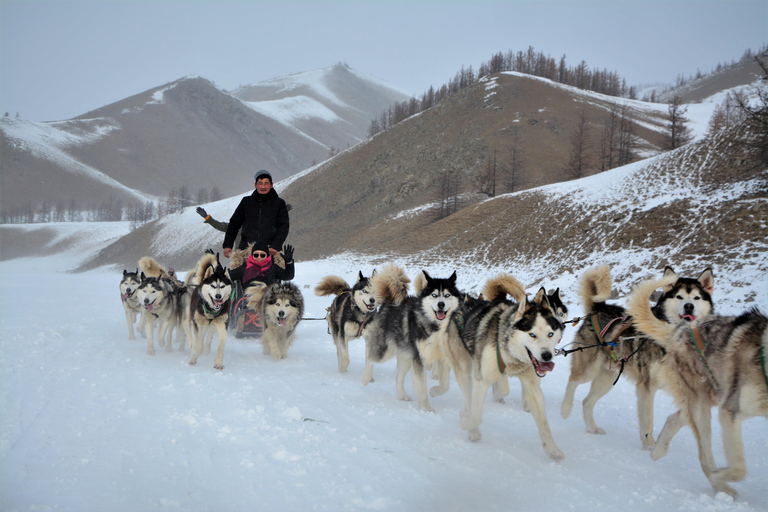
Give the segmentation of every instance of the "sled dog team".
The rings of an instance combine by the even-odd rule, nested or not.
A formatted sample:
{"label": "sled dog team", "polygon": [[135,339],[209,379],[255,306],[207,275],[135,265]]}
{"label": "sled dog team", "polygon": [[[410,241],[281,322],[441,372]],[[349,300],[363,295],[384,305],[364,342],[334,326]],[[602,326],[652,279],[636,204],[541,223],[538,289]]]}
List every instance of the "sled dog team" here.
{"label": "sled dog team", "polygon": [[[509,392],[508,376],[520,378],[524,410],[532,414],[545,453],[555,461],[565,458],[550,432],[540,382],[553,368],[556,354],[571,356],[570,375],[560,413],[566,419],[571,413],[576,386],[590,382],[590,389],[582,404],[583,419],[588,433],[605,434],[594,420],[594,407],[622,375],[636,384],[640,441],[655,461],[664,456],[675,433],[689,424],[697,441],[702,470],[716,492],[737,493],[728,483],[741,480],[746,474],[740,422],[752,416],[768,416],[768,318],[754,307],[738,316],[715,315],[712,297],[715,276],[706,268],[697,279],[680,277],[668,266],[661,279],[643,282],[633,290],[625,308],[608,302],[613,288],[608,266],[587,269],[579,281],[579,293],[585,316],[568,322],[581,323],[571,344],[558,348],[566,326],[567,310],[558,290],[548,295],[542,286],[531,299],[520,282],[508,273],[489,278],[477,299],[457,289],[455,272],[447,278],[437,278],[422,270],[413,281],[415,295],[408,294],[411,281],[402,269],[391,263],[367,278],[360,272],[354,286],[337,276],[325,276],[314,290],[317,296],[335,296],[327,312],[328,330],[336,346],[339,372],[345,372],[350,364],[348,342],[361,336],[365,343],[364,386],[373,381],[374,365],[396,358],[396,393],[399,400],[411,401],[403,384],[410,369],[419,410],[432,411],[428,396],[436,397],[448,391],[451,369],[464,398],[460,414],[460,426],[472,441],[479,441],[483,405],[490,386],[494,400],[502,402]],[[147,336],[149,355],[154,353],[152,328],[158,323],[159,344],[171,350],[170,330],[181,324],[177,340],[183,350],[184,334],[190,339],[191,365],[196,363],[212,323],[216,328],[219,343],[214,367],[222,370],[232,284],[215,254],[205,254],[183,284],[151,258],[141,258],[137,272],[124,272],[120,286],[130,338],[134,339],[133,323],[140,312],[139,330]],[[284,359],[304,310],[300,290],[290,283],[278,283],[268,286],[248,287],[248,307],[260,311],[265,325],[262,341],[264,353]],[[671,394],[679,410],[669,416],[657,439],[653,435],[653,402],[659,388]],[[711,445],[711,411],[713,405],[718,408],[728,466],[716,467]],[[430,367],[440,383],[427,391],[427,373]],[[652,308],[650,297],[658,287],[663,292]],[[211,335],[205,345],[209,353]]]}
{"label": "sled dog team", "polygon": [[[213,367],[222,371],[232,301],[233,285],[228,272],[220,263],[218,254],[208,251],[187,274],[183,282],[177,279],[173,270],[166,270],[152,257],[140,258],[136,272],[123,271],[120,288],[130,339],[135,339],[134,324],[139,317],[138,330],[147,340],[147,354],[154,355],[154,333],[157,326],[158,345],[172,351],[172,332],[176,330],[176,342],[180,351],[184,350],[185,339],[189,339],[190,355],[189,365],[195,365],[203,351],[210,354],[213,336],[217,334],[217,349]],[[248,307],[259,312],[264,324],[264,330],[261,341],[264,354],[280,359],[287,357],[287,350],[294,341],[296,328],[303,314],[303,299],[297,287],[291,283],[285,282],[266,286],[260,282],[245,289]]]}

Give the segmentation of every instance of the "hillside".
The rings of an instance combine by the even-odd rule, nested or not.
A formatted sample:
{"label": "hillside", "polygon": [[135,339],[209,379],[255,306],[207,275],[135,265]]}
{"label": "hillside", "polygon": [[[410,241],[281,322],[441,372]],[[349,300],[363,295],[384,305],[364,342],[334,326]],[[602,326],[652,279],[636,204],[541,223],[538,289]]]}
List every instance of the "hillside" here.
{"label": "hillside", "polygon": [[[252,98],[246,103],[202,78],[189,77],[149,90],[66,121],[38,123],[8,117],[0,120],[0,201],[5,209],[30,203],[36,210],[42,202],[68,204],[73,200],[87,208],[94,202],[112,198],[128,203],[166,196],[170,190],[184,186],[193,194],[202,188],[218,187],[225,198],[251,189],[253,172],[260,168],[269,168],[277,179],[284,178],[327,158],[331,147],[348,147],[366,136],[367,127],[360,127],[360,117],[373,118],[385,104],[401,100],[406,96],[378,81],[338,67],[315,71],[309,76],[283,78],[282,102],[276,106],[273,98]],[[342,105],[330,116],[329,95]],[[301,88],[291,86],[296,80],[301,81]]]}

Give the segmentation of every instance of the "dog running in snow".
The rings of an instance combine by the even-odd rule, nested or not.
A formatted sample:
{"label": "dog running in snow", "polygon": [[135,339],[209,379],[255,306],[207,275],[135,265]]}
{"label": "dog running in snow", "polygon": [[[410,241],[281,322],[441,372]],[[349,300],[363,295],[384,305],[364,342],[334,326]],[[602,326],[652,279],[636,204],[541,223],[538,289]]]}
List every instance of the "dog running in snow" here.
{"label": "dog running in snow", "polygon": [[363,328],[363,335],[366,345],[366,362],[362,380],[364,386],[373,381],[373,366],[397,356],[396,385],[398,400],[411,401],[404,388],[404,380],[409,370],[413,367],[413,383],[419,410],[434,411],[428,403],[425,366],[430,363],[422,352],[426,347],[428,338],[437,332],[442,324],[447,322],[454,310],[458,307],[460,293],[456,287],[456,272],[446,279],[432,277],[424,270],[417,280],[418,296],[409,296],[408,291],[410,280],[402,269],[393,264],[389,264],[371,278],[374,293],[380,306]]}
{"label": "dog running in snow", "polygon": [[141,282],[141,279],[137,269],[135,272],[124,271],[119,285],[122,304],[124,309],[128,330],[128,340],[135,340],[134,325],[139,318],[138,331],[144,337],[146,337],[142,316],[142,306],[136,293]]}
{"label": "dog running in snow", "polygon": [[286,281],[274,283],[268,286],[261,282],[256,282],[250,285],[246,290],[248,308],[258,311],[264,327],[261,339],[262,350],[265,355],[270,355],[276,360],[287,358],[287,352],[295,340],[296,329],[304,314],[304,303],[302,294],[298,287],[290,282]]}
{"label": "dog running in snow", "polygon": [[[371,317],[377,306],[377,301],[372,291],[370,279],[360,271],[356,282],[352,287],[341,277],[333,275],[324,277],[316,287],[314,291],[317,296],[335,295],[336,297],[329,308],[326,316],[328,328],[336,347],[339,372],[346,372],[350,362],[349,355],[349,341],[362,336],[362,326]],[[375,269],[371,276],[377,275]]]}
{"label": "dog running in snow", "polygon": [[[172,336],[174,328],[181,327],[182,309],[182,301],[181,297],[186,291],[182,283],[177,280],[174,275],[164,269],[157,261],[150,257],[144,257],[139,260],[140,278],[141,282],[136,293],[139,301],[143,308],[143,322],[147,336],[147,355],[154,355],[154,329],[157,324],[158,343],[161,347],[166,345],[166,351],[172,351]],[[177,338],[183,345],[184,335],[182,329],[178,330]],[[166,343],[166,334],[168,339]]]}
{"label": "dog running in snow", "polygon": [[189,289],[187,311],[185,315],[185,322],[190,340],[190,365],[195,365],[203,350],[204,341],[211,330],[215,328],[217,335],[217,349],[213,368],[220,370],[224,369],[223,359],[226,342],[232,291],[232,283],[227,272],[219,262],[219,256],[211,252],[206,253],[198,262],[194,270],[188,278],[187,283]]}
{"label": "dog running in snow", "polygon": [[[571,353],[571,367],[569,380],[561,407],[561,417],[568,418],[572,409],[575,391],[579,385],[587,382],[591,383],[589,392],[583,401],[583,415],[587,433],[605,434],[604,430],[596,425],[594,411],[596,403],[611,390],[621,370],[636,386],[639,433],[643,449],[650,450],[655,444],[653,433],[653,410],[655,393],[662,385],[659,379],[658,370],[664,355],[663,348],[638,332],[632,320],[623,307],[605,302],[611,295],[612,283],[609,266],[604,265],[586,270],[580,281],[579,291],[584,309],[584,321],[575,336],[573,344],[582,349]],[[664,276],[670,278],[671,284],[667,285],[654,310],[656,317],[674,322],[691,321],[710,313],[713,308],[711,296],[715,279],[710,268],[705,269],[697,279],[678,277],[671,267],[665,267]]]}
{"label": "dog running in snow", "polygon": [[[482,421],[482,411],[488,388],[494,386],[494,398],[499,398],[499,383],[506,382],[507,376],[517,376],[521,382],[524,402],[534,418],[545,453],[554,460],[564,459],[564,453],[557,447],[548,424],[540,379],[554,369],[553,357],[555,347],[562,337],[563,326],[549,302],[545,289],[541,287],[532,300],[528,301],[522,284],[510,274],[502,274],[489,280],[483,288],[483,296],[488,300],[479,302],[459,318],[454,313],[454,320],[447,326],[440,341],[444,358],[454,372],[464,397],[460,418],[460,427],[468,432],[469,440],[476,441],[482,439],[479,427]],[[514,300],[507,300],[507,294]]]}
{"label": "dog running in snow", "polygon": [[[741,431],[741,422],[749,417],[758,416],[768,417],[768,373],[765,362],[768,352],[768,318],[754,307],[738,316],[707,315],[689,322],[683,321],[665,322],[654,315],[649,302],[650,295],[658,287],[666,288],[674,283],[674,277],[669,276],[659,280],[646,281],[634,289],[628,302],[628,309],[637,328],[662,346],[667,353],[662,362],[661,375],[665,390],[671,393],[680,410],[668,418],[651,455],[655,460],[666,454],[670,440],[685,423],[691,426],[698,445],[700,466],[715,492],[724,492],[732,496],[738,494],[728,483],[740,481],[747,475]],[[714,459],[711,437],[711,406],[718,407],[727,466],[718,468]]]}

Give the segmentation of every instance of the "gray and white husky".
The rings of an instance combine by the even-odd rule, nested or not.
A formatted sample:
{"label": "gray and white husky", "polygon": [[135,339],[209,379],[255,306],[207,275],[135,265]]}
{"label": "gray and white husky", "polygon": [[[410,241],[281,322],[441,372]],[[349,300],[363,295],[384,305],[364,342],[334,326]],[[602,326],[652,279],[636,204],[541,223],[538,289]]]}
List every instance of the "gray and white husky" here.
{"label": "gray and white husky", "polygon": [[287,351],[295,340],[296,329],[304,314],[304,303],[302,294],[298,287],[290,282],[276,282],[268,286],[260,282],[256,282],[248,287],[246,291],[248,308],[258,311],[264,327],[261,338],[262,350],[265,355],[270,355],[276,360],[287,358]]}
{"label": "gray and white husky", "polygon": [[[318,296],[336,295],[336,297],[329,308],[326,318],[328,323],[328,327],[336,347],[339,372],[346,372],[350,362],[349,355],[349,341],[361,337],[363,324],[370,319],[377,306],[376,298],[372,291],[370,278],[364,276],[360,270],[356,283],[351,287],[342,277],[334,275],[324,277],[316,287],[314,292]],[[376,275],[375,269],[372,276]]]}
{"label": "gray and white husky", "polygon": [[[597,402],[611,390],[620,372],[636,385],[639,432],[643,449],[650,450],[656,445],[653,434],[655,393],[662,385],[659,376],[659,370],[664,354],[662,347],[639,332],[623,307],[605,302],[613,291],[609,266],[603,265],[586,270],[580,281],[580,294],[585,316],[582,324],[575,335],[573,344],[577,350],[571,354],[570,376],[561,408],[561,416],[566,419],[571,412],[576,388],[583,383],[590,382],[590,390],[583,402],[583,417],[588,433],[605,434],[604,430],[595,424],[594,409]],[[666,321],[691,321],[708,314],[713,310],[711,295],[714,285],[714,278],[711,269],[705,269],[697,279],[678,277],[671,267],[666,267],[663,274],[673,282],[664,291],[653,310],[656,316]]]}
{"label": "gray and white husky", "polygon": [[[180,295],[182,291],[175,283],[168,279],[160,277],[148,277],[142,271],[140,275],[141,283],[136,293],[143,310],[143,323],[146,327],[147,339],[147,355],[155,355],[154,342],[154,334],[155,326],[158,327],[157,335],[161,346],[165,344],[166,334],[172,331],[175,326],[180,323],[182,313]],[[171,349],[170,333],[169,335],[167,350]]]}
{"label": "gray and white husky", "polygon": [[362,330],[366,345],[366,363],[362,378],[364,386],[373,381],[372,373],[374,364],[385,362],[396,355],[397,359],[396,387],[398,398],[405,401],[411,401],[404,388],[404,379],[409,370],[413,368],[413,384],[420,410],[433,411],[428,402],[425,365],[431,362],[425,359],[428,341],[450,317],[453,311],[458,308],[460,293],[456,286],[457,277],[455,271],[448,279],[433,278],[424,270],[418,281],[418,296],[410,296],[407,291],[410,280],[402,269],[391,263],[371,278],[374,293],[381,306]]}
{"label": "gray and white husky", "polygon": [[190,348],[191,355],[189,365],[195,365],[203,350],[203,342],[210,329],[215,328],[217,333],[217,350],[214,363],[214,368],[220,370],[224,369],[223,360],[224,350],[226,345],[232,289],[232,282],[229,277],[228,271],[220,264],[218,255],[207,252],[198,262],[192,275],[188,281],[189,292],[188,311],[185,324],[189,328]]}
{"label": "gray and white husky", "polygon": [[[523,286],[513,276],[502,274],[487,281],[483,291],[486,301],[477,301],[472,308],[461,313],[461,319],[453,318],[446,328],[441,339],[444,358],[454,372],[464,397],[460,420],[461,428],[468,431],[469,440],[478,441],[481,437],[479,426],[482,421],[482,411],[488,388],[506,380],[508,376],[518,376],[522,385],[523,398],[534,418],[545,453],[554,460],[561,460],[565,456],[555,443],[548,423],[540,380],[554,369],[553,357],[555,347],[562,337],[562,323],[550,304],[544,288],[540,288],[532,301],[527,300]],[[512,296],[512,301],[506,300],[506,295]]]}
{"label": "gray and white husky", "polygon": [[[647,281],[636,287],[630,296],[627,308],[637,328],[662,346],[666,352],[660,369],[665,390],[671,393],[680,410],[669,417],[651,454],[655,460],[665,455],[671,438],[685,424],[690,424],[698,445],[700,466],[715,492],[724,492],[733,496],[737,493],[728,483],[740,481],[747,475],[741,431],[741,424],[744,419],[755,416],[768,417],[768,372],[765,361],[768,350],[768,318],[754,307],[739,316],[708,315],[690,322],[682,321],[667,322],[658,318],[653,313],[649,301],[650,294],[658,287],[668,287],[674,284],[676,278],[668,276],[660,280]],[[727,466],[718,468],[714,459],[711,438],[711,406],[719,408],[719,417]]]}
{"label": "gray and white husky", "polygon": [[139,319],[138,330],[143,337],[146,337],[142,316],[142,307],[136,293],[141,282],[138,269],[134,272],[124,271],[119,285],[120,289],[121,299],[125,314],[128,330],[128,340],[135,340],[134,328],[137,318]]}

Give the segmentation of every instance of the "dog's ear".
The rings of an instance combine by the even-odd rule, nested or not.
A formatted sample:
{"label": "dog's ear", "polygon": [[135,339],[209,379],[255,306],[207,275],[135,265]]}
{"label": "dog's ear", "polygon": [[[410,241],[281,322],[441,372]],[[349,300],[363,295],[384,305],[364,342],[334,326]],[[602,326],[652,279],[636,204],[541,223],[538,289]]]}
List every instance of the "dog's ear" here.
{"label": "dog's ear", "polygon": [[545,288],[542,286],[538,291],[533,301],[536,304],[540,304],[543,308],[547,310],[551,310],[551,306],[548,299]]}
{"label": "dog's ear", "polygon": [[663,289],[664,293],[668,292],[673,288],[675,283],[677,279],[677,275],[673,269],[669,266],[666,266],[663,275],[663,279],[675,277],[675,280],[671,281],[670,284],[664,285]]}
{"label": "dog's ear", "polygon": [[527,300],[527,296],[523,295],[518,306],[514,319],[515,322],[519,321],[525,313],[528,307]]}
{"label": "dog's ear", "polygon": [[358,280],[358,282],[365,280],[365,276],[364,278],[362,271],[359,271]]}
{"label": "dog's ear", "polygon": [[145,272],[141,272],[140,278],[141,282],[144,282],[146,279],[146,277],[144,273]]}
{"label": "dog's ear", "polygon": [[127,270],[124,269],[123,272],[123,276],[124,278],[127,274],[128,273]]}
{"label": "dog's ear", "polygon": [[714,280],[714,276],[711,268],[706,268],[698,278],[699,282],[702,286],[705,291],[711,295],[713,292]]}
{"label": "dog's ear", "polygon": [[455,285],[457,278],[457,274],[455,270],[450,277],[449,280],[454,285]]}
{"label": "dog's ear", "polygon": [[422,270],[421,272],[422,272],[424,276],[427,281],[428,282],[432,280],[431,276],[428,274],[426,270]]}

